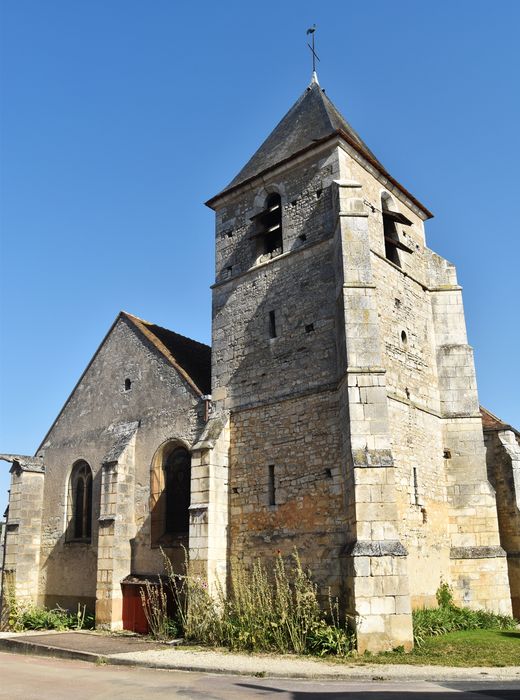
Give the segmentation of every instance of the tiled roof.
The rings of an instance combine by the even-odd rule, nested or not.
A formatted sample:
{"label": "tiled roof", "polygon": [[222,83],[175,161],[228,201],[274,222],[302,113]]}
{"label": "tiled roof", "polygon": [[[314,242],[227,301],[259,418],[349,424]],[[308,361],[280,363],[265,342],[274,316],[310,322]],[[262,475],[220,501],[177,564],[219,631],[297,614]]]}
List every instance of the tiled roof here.
{"label": "tiled roof", "polygon": [[211,347],[144,320],[126,312],[121,312],[121,315],[132,323],[180,373],[199,394],[211,394]]}
{"label": "tiled roof", "polygon": [[506,423],[482,406],[480,406],[480,412],[482,417],[482,421],[484,430],[503,430],[512,429],[510,425]]}

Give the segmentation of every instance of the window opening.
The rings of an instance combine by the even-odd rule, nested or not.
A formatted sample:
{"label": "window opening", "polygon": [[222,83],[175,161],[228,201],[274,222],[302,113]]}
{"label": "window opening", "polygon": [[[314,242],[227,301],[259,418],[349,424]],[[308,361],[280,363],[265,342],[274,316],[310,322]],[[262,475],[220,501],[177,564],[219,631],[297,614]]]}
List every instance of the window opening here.
{"label": "window opening", "polygon": [[414,500],[414,504],[416,505],[420,505],[419,492],[417,467],[413,467],[413,478]]}
{"label": "window opening", "polygon": [[276,505],[276,501],[275,478],[275,469],[274,465],[268,465],[268,493],[269,505],[272,506]]}
{"label": "window opening", "polygon": [[314,324],[312,323],[305,325],[305,332],[308,333],[313,332],[314,330]]}
{"label": "window opening", "polygon": [[388,205],[392,202],[388,195],[383,195],[381,201],[381,205],[383,221],[383,229],[385,248],[385,254],[386,258],[401,268],[401,262],[398,249],[412,254],[412,249],[402,243],[399,239],[396,223],[407,226],[412,225],[412,222],[405,216],[399,212],[390,209]]}
{"label": "window opening", "polygon": [[257,255],[261,258],[272,258],[280,255],[283,251],[282,220],[282,208],[280,195],[276,193],[272,193],[267,197],[263,211],[251,218],[257,222],[258,230],[251,236],[257,240]]}
{"label": "window opening", "polygon": [[167,458],[164,466],[166,499],[165,532],[169,534],[185,533],[189,532],[189,509],[191,497],[191,461],[189,452],[184,447],[178,447],[173,450]]}
{"label": "window opening", "polygon": [[124,389],[125,391],[129,391],[131,388],[132,383],[130,379],[126,377],[125,382]]}
{"label": "window opening", "polygon": [[76,540],[90,541],[91,537],[92,521],[92,472],[89,465],[85,461],[81,461],[74,466],[70,477],[69,492],[71,520],[70,525],[70,531],[71,539]]}
{"label": "window opening", "polygon": [[276,315],[274,310],[269,311],[269,337],[272,338],[276,338],[277,336],[276,321]]}
{"label": "window opening", "polygon": [[404,346],[406,347],[408,342],[408,340],[406,332],[403,330],[401,333],[401,340]]}

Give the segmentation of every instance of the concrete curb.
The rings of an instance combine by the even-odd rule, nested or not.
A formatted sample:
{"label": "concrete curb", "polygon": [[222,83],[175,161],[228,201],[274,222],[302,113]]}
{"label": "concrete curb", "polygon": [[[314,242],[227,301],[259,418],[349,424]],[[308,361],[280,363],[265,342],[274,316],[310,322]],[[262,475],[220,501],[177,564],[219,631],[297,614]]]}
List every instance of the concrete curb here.
{"label": "concrete curb", "polygon": [[[300,669],[295,673],[288,668],[282,671],[260,669],[266,659],[259,656],[257,672],[250,667],[242,669],[220,666],[215,663],[197,664],[184,663],[181,659],[173,663],[174,656],[166,662],[136,657],[133,653],[109,654],[98,654],[19,640],[14,637],[0,637],[0,651],[29,655],[75,660],[119,666],[234,676],[260,677],[277,679],[328,680],[340,681],[353,680],[403,681],[418,680],[437,682],[450,681],[503,681],[520,680],[520,666],[476,668],[433,666],[398,665],[345,666],[317,668],[307,671]],[[289,667],[293,659],[287,659]],[[252,656],[246,658],[251,661]]]}
{"label": "concrete curb", "polygon": [[108,657],[88,652],[81,651],[56,647],[19,640],[12,638],[0,638],[0,651],[6,651],[15,653],[50,657],[93,662],[98,662],[100,659],[108,661]]}

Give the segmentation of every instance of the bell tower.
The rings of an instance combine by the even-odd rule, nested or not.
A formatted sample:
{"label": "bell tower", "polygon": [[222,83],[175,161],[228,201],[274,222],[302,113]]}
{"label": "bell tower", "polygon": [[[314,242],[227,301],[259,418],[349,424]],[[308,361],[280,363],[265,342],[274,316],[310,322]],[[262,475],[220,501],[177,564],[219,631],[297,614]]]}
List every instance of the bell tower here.
{"label": "bell tower", "polygon": [[[431,277],[433,254],[426,248],[423,224],[432,214],[385,170],[379,161],[326,96],[314,74],[309,86],[231,183],[207,203],[216,212],[216,264],[212,316],[212,394],[218,411],[230,417],[228,555],[245,561],[289,554],[296,548],[305,567],[310,568],[324,596],[329,588],[355,622],[359,649],[378,650],[412,646],[411,604],[431,603],[441,579],[450,581],[450,497],[444,453],[445,441],[438,359],[435,338],[439,308],[437,300],[432,308]],[[495,557],[493,568],[504,585],[500,557]],[[478,606],[479,594],[475,585],[470,593]]]}

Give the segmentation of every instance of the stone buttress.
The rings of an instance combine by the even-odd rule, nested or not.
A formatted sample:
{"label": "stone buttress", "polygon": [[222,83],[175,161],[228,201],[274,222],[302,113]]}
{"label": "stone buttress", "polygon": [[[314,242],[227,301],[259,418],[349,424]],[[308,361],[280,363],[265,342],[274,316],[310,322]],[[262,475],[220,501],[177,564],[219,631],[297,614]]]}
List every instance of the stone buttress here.
{"label": "stone buttress", "polygon": [[500,544],[495,493],[488,480],[484,439],[478,399],[472,348],[468,346],[462,299],[462,291],[457,282],[455,267],[432,252],[430,260],[430,284],[437,358],[442,423],[445,446],[445,463],[449,513],[450,559],[451,579],[457,602],[472,607],[482,607],[505,614],[511,614],[511,608],[506,555]]}
{"label": "stone buttress", "polygon": [[395,484],[395,467],[391,447],[386,388],[374,283],[371,268],[371,258],[366,209],[361,184],[355,181],[339,180],[336,184],[337,223],[335,237],[337,274],[338,341],[341,366],[339,384],[341,419],[343,431],[343,456],[346,472],[347,509],[353,537],[346,550],[348,557],[347,573],[350,580],[352,613],[355,617],[359,651],[401,646],[411,648],[413,639],[406,556],[407,552],[399,540]]}

